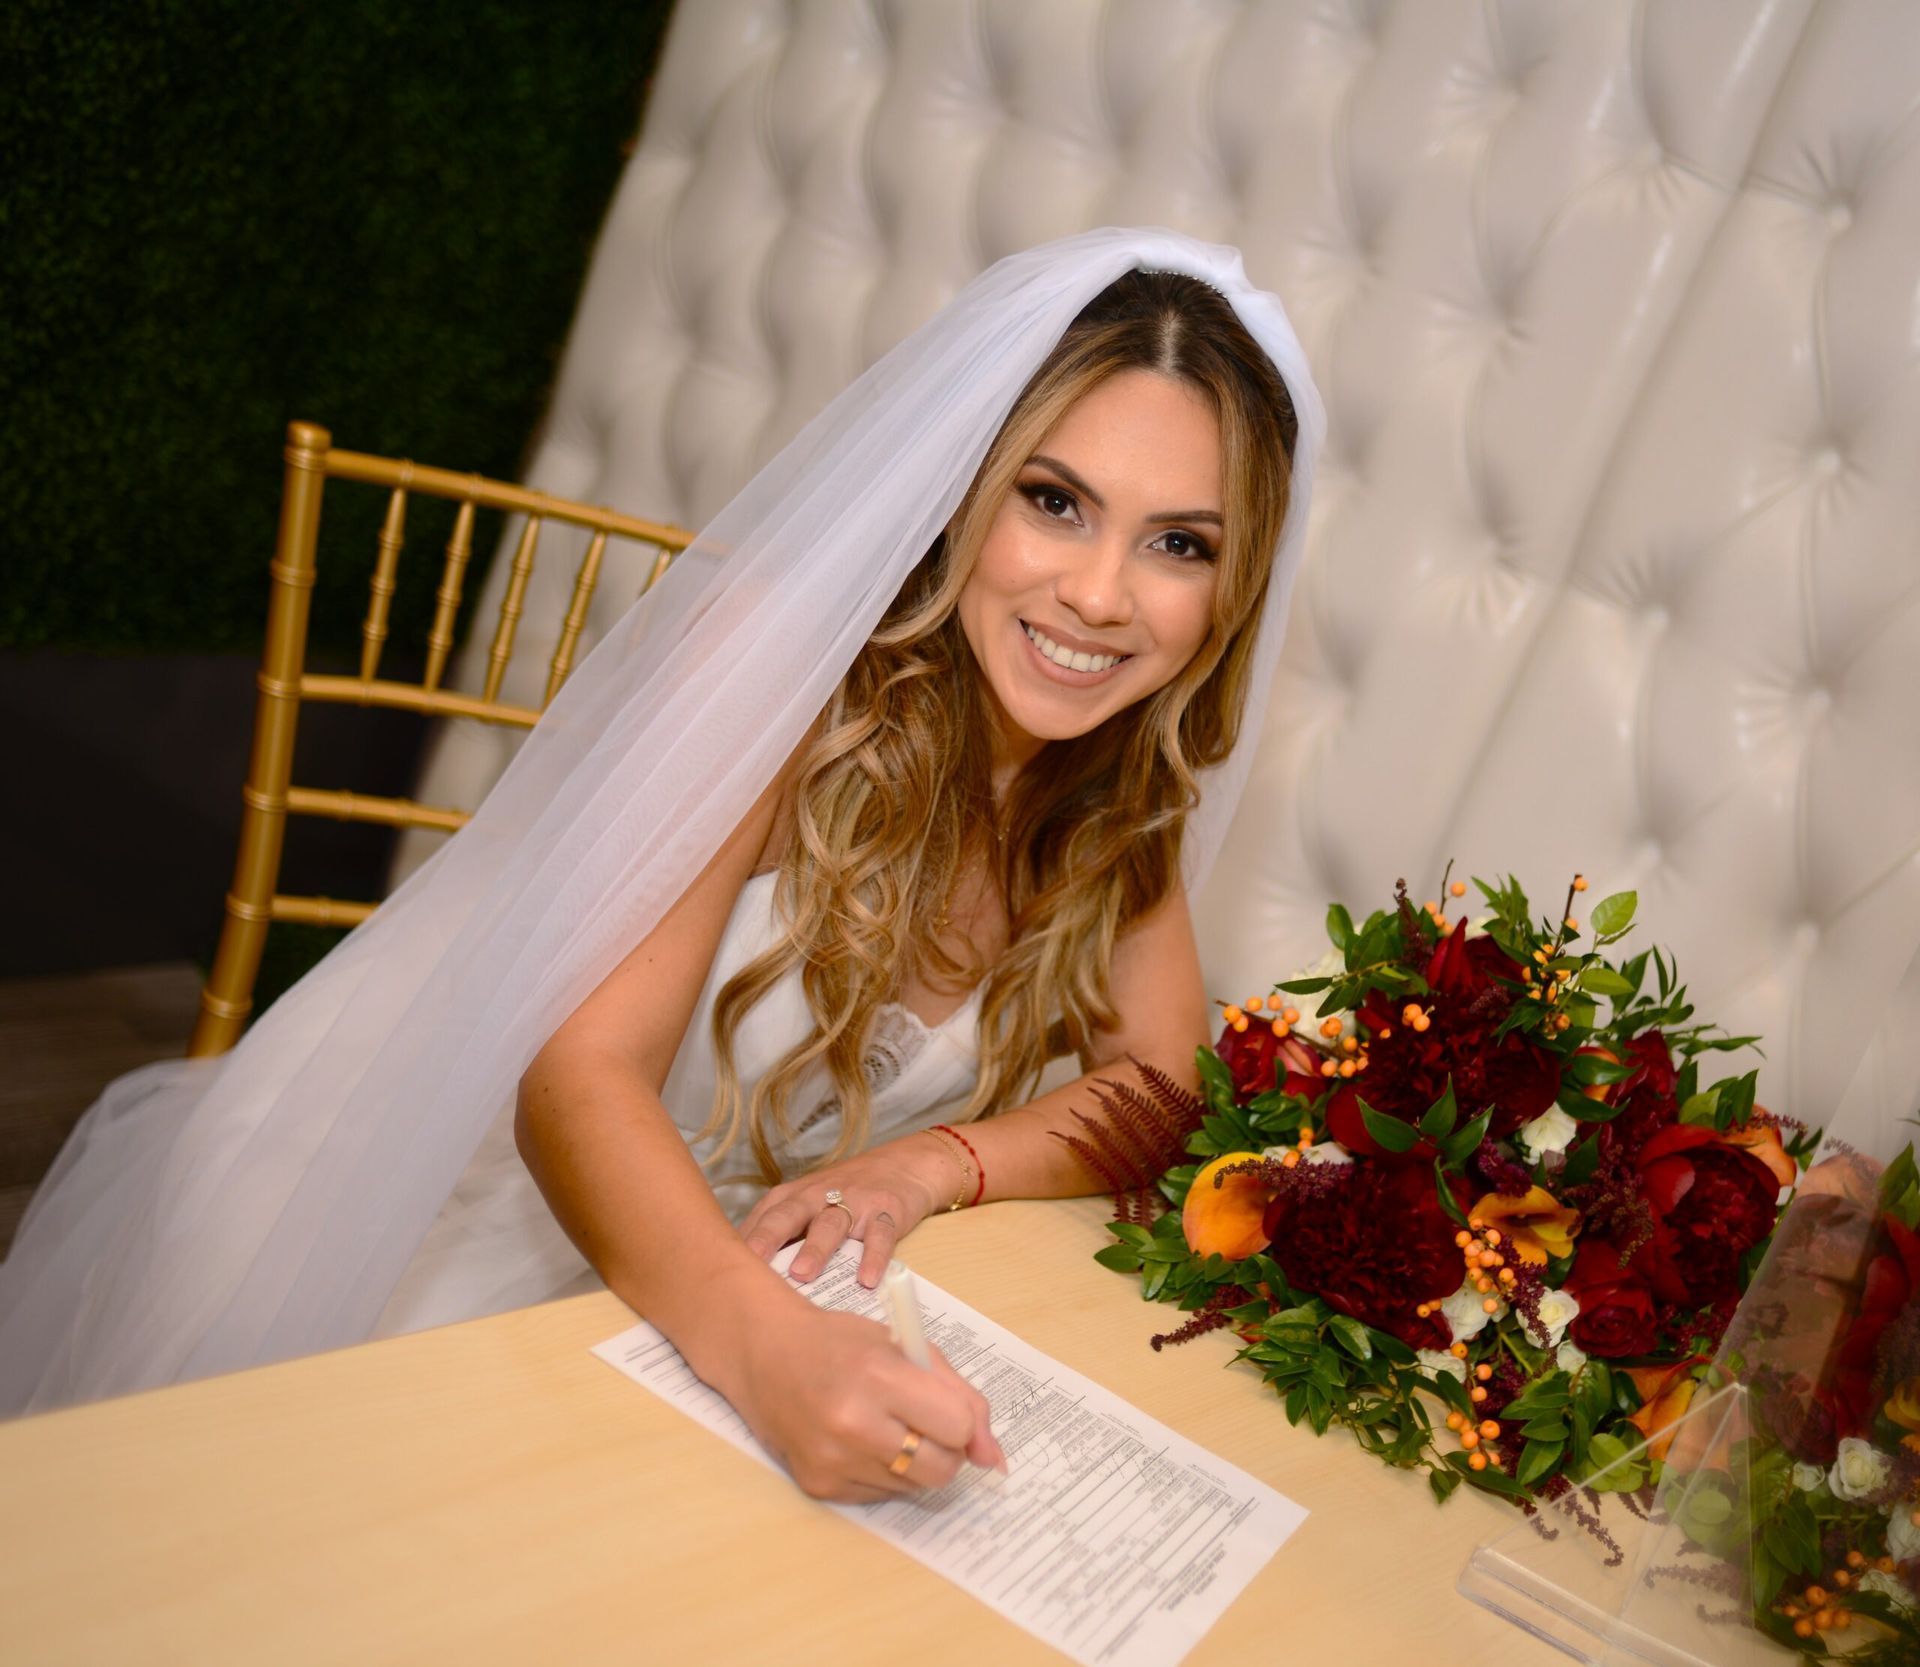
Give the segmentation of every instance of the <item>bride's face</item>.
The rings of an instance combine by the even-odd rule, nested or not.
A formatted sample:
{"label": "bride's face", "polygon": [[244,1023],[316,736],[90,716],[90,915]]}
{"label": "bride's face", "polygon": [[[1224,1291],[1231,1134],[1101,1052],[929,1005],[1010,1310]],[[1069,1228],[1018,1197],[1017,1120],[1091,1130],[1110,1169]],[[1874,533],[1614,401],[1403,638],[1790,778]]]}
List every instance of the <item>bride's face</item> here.
{"label": "bride's face", "polygon": [[1206,638],[1211,620],[1222,527],[1222,473],[1217,419],[1204,397],[1185,383],[1143,369],[1109,377],[1072,406],[1021,468],[997,514],[958,601],[958,616],[984,680],[1005,744],[1028,755],[1044,742],[1075,738],[1164,686],[1189,663]]}

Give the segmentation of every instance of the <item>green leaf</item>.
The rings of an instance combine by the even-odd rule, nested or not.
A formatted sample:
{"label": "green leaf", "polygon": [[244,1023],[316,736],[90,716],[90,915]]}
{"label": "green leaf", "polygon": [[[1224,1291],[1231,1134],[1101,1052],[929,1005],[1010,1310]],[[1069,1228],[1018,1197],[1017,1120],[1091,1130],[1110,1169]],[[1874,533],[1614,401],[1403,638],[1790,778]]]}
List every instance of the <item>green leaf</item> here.
{"label": "green leaf", "polygon": [[1460,1473],[1451,1469],[1444,1471],[1430,1469],[1428,1473],[1429,1484],[1438,1502],[1445,1503],[1464,1479]]}
{"label": "green leaf", "polygon": [[1433,1167],[1439,1201],[1446,1214],[1462,1228],[1469,1227],[1468,1217],[1456,1201],[1445,1178],[1444,1159],[1436,1155]]}
{"label": "green leaf", "polygon": [[1522,1486],[1532,1486],[1551,1474],[1561,1461],[1565,1451],[1565,1442],[1558,1440],[1540,1441],[1531,1439],[1523,1451],[1515,1472],[1515,1478]]}
{"label": "green leaf", "polygon": [[1451,1133],[1456,1125],[1458,1110],[1450,1075],[1441,1094],[1422,1118],[1419,1125],[1420,1133],[1436,1140],[1442,1139]]}
{"label": "green leaf", "polygon": [[1587,967],[1577,980],[1580,988],[1588,992],[1605,996],[1617,1003],[1624,998],[1630,999],[1635,992],[1635,986],[1618,973],[1603,964]]}
{"label": "green leaf", "polygon": [[1141,1265],[1141,1257],[1139,1251],[1130,1245],[1119,1243],[1110,1245],[1095,1253],[1094,1259],[1098,1264],[1115,1271],[1129,1273],[1137,1271]]}
{"label": "green leaf", "polygon": [[1293,980],[1280,983],[1275,987],[1280,991],[1293,994],[1313,994],[1329,988],[1334,981],[1331,977],[1314,977]]}
{"label": "green leaf", "polygon": [[1367,1133],[1385,1151],[1396,1154],[1402,1154],[1412,1149],[1420,1138],[1417,1130],[1397,1119],[1375,1111],[1362,1100],[1358,1100],[1359,1107]]}
{"label": "green leaf", "polygon": [[1364,1361],[1372,1357],[1373,1350],[1367,1327],[1348,1315],[1341,1314],[1333,1316],[1329,1328],[1332,1334],[1355,1359]]}
{"label": "green leaf", "polygon": [[1625,931],[1631,923],[1637,908],[1637,891],[1626,891],[1609,896],[1596,905],[1592,913],[1591,924],[1597,936],[1615,936]]}
{"label": "green leaf", "polygon": [[1596,1168],[1600,1153],[1599,1139],[1594,1135],[1570,1149],[1558,1178],[1558,1186],[1564,1189],[1579,1186],[1590,1179]]}
{"label": "green leaf", "polygon": [[1493,1107],[1485,1111],[1442,1143],[1442,1154],[1448,1167],[1458,1169],[1476,1152],[1484,1139],[1493,1114]]}
{"label": "green leaf", "polygon": [[1341,904],[1335,903],[1329,906],[1326,918],[1326,929],[1328,937],[1334,947],[1344,953],[1353,937],[1353,923],[1347,909]]}
{"label": "green leaf", "polygon": [[1597,1054],[1577,1054],[1565,1062],[1564,1074],[1582,1086],[1603,1085],[1617,1083],[1632,1075],[1637,1067],[1624,1063],[1609,1060]]}
{"label": "green leaf", "polygon": [[1234,1109],[1236,1102],[1231,1073],[1215,1051],[1209,1047],[1203,1046],[1196,1050],[1196,1064],[1209,1103],[1217,1112]]}
{"label": "green leaf", "polygon": [[1583,1366],[1574,1386],[1574,1403],[1587,1418],[1590,1425],[1597,1427],[1612,1407],[1611,1370],[1602,1362],[1596,1359],[1589,1359]]}
{"label": "green leaf", "polygon": [[1710,1127],[1714,1127],[1716,1110],[1719,1102],[1719,1091],[1717,1087],[1693,1095],[1684,1102],[1680,1109],[1678,1120],[1682,1123]]}
{"label": "green leaf", "polygon": [[1564,1441],[1570,1431],[1565,1417],[1555,1413],[1528,1420],[1522,1427],[1521,1434],[1529,1440],[1554,1441]]}

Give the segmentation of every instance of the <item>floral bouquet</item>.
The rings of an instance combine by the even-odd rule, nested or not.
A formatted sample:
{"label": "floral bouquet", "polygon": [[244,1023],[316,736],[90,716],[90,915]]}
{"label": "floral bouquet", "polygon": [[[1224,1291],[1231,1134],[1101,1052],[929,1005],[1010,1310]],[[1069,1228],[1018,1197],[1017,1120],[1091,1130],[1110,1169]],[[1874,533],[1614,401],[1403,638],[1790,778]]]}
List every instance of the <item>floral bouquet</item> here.
{"label": "floral bouquet", "polygon": [[[1616,961],[1604,953],[1630,930],[1638,899],[1631,891],[1605,898],[1582,927],[1577,876],[1558,918],[1537,920],[1518,883],[1477,884],[1490,914],[1473,924],[1398,887],[1393,906],[1358,923],[1338,904],[1326,916],[1331,955],[1308,974],[1226,1008],[1217,1047],[1199,1051],[1205,1102],[1182,1108],[1174,1085],[1150,1075],[1147,1095],[1109,1084],[1106,1120],[1085,1119],[1074,1149],[1114,1185],[1120,1208],[1102,1264],[1142,1276],[1145,1298],[1176,1304],[1192,1316],[1154,1347],[1231,1326],[1295,1424],[1346,1426],[1363,1447],[1396,1466],[1424,1468],[1439,1500],[1466,1483],[1522,1503],[1644,1489],[1713,1360],[1817,1136],[1754,1104],[1756,1073],[1703,1080],[1708,1061],[1756,1042],[1696,1021],[1671,957],[1656,947]],[[1185,1161],[1147,1175],[1142,1161],[1187,1109]],[[1468,889],[1443,878],[1442,895],[1457,901]]]}

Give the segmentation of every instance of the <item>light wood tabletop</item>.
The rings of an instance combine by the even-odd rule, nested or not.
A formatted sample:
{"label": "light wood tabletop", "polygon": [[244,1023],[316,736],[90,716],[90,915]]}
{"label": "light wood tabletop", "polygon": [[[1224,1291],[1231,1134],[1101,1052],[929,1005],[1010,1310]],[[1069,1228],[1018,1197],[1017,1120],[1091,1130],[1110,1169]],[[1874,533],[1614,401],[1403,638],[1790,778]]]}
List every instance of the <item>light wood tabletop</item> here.
{"label": "light wood tabletop", "polygon": [[[0,1426],[0,1661],[28,1663],[732,1662],[1020,1667],[1066,1659],[913,1560],[797,1491],[587,1352],[633,1322],[624,1304],[604,1293]],[[1295,1430],[1223,1333],[1155,1354],[1147,1339],[1180,1318],[1090,1259],[1106,1241],[1104,1200],[1002,1204],[933,1220],[909,1237],[901,1255],[916,1271],[1153,1416],[1306,1506],[1312,1514],[1187,1659],[1191,1663],[1461,1664],[1544,1667],[1566,1658],[1458,1595],[1453,1583],[1474,1547],[1521,1521],[1513,1509],[1466,1490],[1437,1507],[1421,1474],[1393,1471],[1362,1453],[1345,1433]]]}

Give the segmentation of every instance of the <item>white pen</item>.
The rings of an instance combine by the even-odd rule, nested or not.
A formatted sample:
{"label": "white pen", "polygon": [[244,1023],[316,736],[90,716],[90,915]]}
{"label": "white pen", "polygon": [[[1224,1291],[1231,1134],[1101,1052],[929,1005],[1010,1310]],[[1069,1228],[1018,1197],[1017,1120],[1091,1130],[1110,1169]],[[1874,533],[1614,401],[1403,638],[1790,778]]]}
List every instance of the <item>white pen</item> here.
{"label": "white pen", "polygon": [[881,1281],[881,1290],[887,1306],[890,1330],[896,1345],[902,1349],[911,1364],[922,1369],[931,1369],[931,1362],[922,1326],[914,1281],[909,1269],[896,1259],[890,1261]]}
{"label": "white pen", "polygon": [[[880,1282],[889,1317],[889,1328],[894,1341],[914,1367],[931,1370],[931,1360],[922,1326],[915,1284],[910,1270],[896,1259],[889,1264]],[[996,1493],[1005,1482],[1005,1471],[984,1466],[979,1481]]]}

